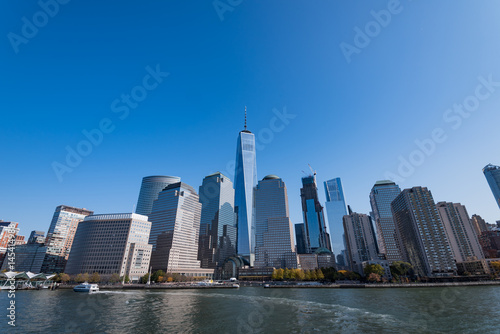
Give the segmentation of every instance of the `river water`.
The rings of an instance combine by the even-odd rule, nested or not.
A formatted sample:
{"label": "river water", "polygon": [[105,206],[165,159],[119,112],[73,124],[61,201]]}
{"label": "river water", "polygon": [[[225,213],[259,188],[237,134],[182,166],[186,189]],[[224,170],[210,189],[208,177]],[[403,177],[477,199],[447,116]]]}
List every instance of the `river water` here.
{"label": "river water", "polygon": [[8,326],[7,309],[9,300],[6,291],[0,292],[0,333],[201,333],[434,333],[500,333],[498,321],[500,314],[500,286],[482,287],[387,289],[266,289],[259,287],[243,287],[239,289],[183,290],[140,290],[104,291],[94,294],[76,293],[71,290],[41,291],[16,291],[16,327]]}

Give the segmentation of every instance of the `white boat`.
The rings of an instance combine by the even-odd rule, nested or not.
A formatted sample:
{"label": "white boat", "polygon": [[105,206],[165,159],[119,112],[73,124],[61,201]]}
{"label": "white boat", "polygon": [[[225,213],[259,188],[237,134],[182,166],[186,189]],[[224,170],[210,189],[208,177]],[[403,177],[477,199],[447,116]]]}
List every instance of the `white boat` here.
{"label": "white boat", "polygon": [[240,287],[239,284],[236,283],[231,285],[233,286],[231,287],[235,288],[239,288]]}
{"label": "white boat", "polygon": [[99,288],[97,284],[90,284],[86,282],[79,285],[75,286],[73,290],[76,292],[88,292],[90,293],[99,291]]}

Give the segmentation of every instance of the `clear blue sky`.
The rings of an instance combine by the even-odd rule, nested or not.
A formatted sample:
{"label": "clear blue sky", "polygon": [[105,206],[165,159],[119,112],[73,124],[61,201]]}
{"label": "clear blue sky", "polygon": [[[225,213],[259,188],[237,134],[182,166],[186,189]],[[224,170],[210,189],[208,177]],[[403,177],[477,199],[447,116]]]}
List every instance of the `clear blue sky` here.
{"label": "clear blue sky", "polygon": [[[488,163],[500,164],[498,126],[500,122],[500,86],[479,87],[480,100],[474,97],[481,78],[500,81],[500,3],[493,1],[401,1],[397,7],[390,1],[244,1],[219,15],[210,1],[72,1],[61,5],[57,14],[45,17],[36,1],[5,0],[1,3],[0,82],[0,219],[18,221],[25,236],[34,229],[47,231],[55,206],[62,204],[91,209],[97,213],[130,212],[136,203],[142,176],[174,174],[197,189],[206,175],[217,170],[225,172],[235,156],[237,133],[242,130],[244,105],[248,107],[248,126],[265,145],[257,154],[258,178],[277,173],[287,184],[293,223],[302,222],[299,192],[303,171],[309,174],[308,163],[318,172],[318,182],[341,176],[347,201],[357,212],[370,212],[368,196],[372,186],[390,171],[397,175],[400,155],[406,159],[418,148],[414,141],[429,138],[435,129],[441,128],[447,138],[399,184],[403,188],[419,185],[432,189],[435,199],[465,203],[471,215],[477,213],[491,222],[500,219],[500,214],[481,170]],[[70,172],[63,173],[61,183],[53,169],[53,162],[65,163],[67,146],[75,149],[85,138],[81,131],[96,129],[102,120],[108,119],[113,130]],[[124,117],[121,94],[141,93],[147,65],[153,68],[170,74]],[[340,44],[355,47],[356,27],[372,29],[369,43],[358,36],[357,53],[352,53],[348,64]],[[296,116],[270,140],[266,128],[281,129],[281,122],[273,123],[273,109],[283,111]],[[473,110],[467,118],[446,110],[466,101]],[[391,18],[381,15],[384,27],[372,23],[372,13],[391,7]],[[35,35],[22,19],[33,22],[33,15],[39,27]],[[320,197],[324,199],[323,187],[320,183]]]}

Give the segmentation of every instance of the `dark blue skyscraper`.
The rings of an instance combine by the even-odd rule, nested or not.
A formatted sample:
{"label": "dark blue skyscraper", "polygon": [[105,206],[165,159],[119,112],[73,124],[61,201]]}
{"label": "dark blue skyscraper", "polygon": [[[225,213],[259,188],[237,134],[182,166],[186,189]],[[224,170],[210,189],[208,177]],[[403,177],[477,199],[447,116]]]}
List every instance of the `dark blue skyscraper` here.
{"label": "dark blue skyscraper", "polygon": [[495,198],[496,203],[500,208],[500,166],[495,166],[491,164],[488,164],[483,170],[483,172],[486,178]]}
{"label": "dark blue skyscraper", "polygon": [[344,232],[343,223],[343,218],[347,213],[344,195],[341,180],[340,178],[336,178],[324,182],[326,199],[325,207],[326,209],[329,226],[330,235],[332,250],[334,254],[340,254],[345,248],[344,240],[343,236]]}
{"label": "dark blue skyscraper", "polygon": [[246,119],[246,108],[245,111],[245,129],[239,133],[237,144],[236,162],[235,169],[235,181],[234,185],[235,193],[235,199],[234,203],[237,216],[238,235],[237,246],[237,250],[238,254],[247,258],[252,266],[255,258],[255,216],[253,206],[254,196],[253,191],[257,183],[255,138],[254,134],[247,130]]}
{"label": "dark blue skyscraper", "polygon": [[202,202],[200,229],[198,258],[201,262],[202,268],[217,268],[221,266],[226,258],[236,255],[236,240],[237,236],[236,223],[236,218],[234,210],[234,192],[233,185],[230,179],[221,173],[217,172],[204,178],[202,185],[199,189],[200,202]]}
{"label": "dark blue skyscraper", "polygon": [[302,203],[303,216],[305,227],[305,232],[306,252],[310,253],[314,252],[320,248],[323,248],[331,251],[330,243],[324,219],[323,208],[320,203],[318,197],[318,191],[315,176],[302,177],[303,186],[300,191]]}
{"label": "dark blue skyscraper", "polygon": [[403,260],[398,247],[396,227],[392,213],[391,206],[392,201],[401,193],[400,187],[391,181],[378,181],[373,187],[370,194],[370,201],[377,232],[378,245],[381,253],[386,254],[386,258],[390,262]]}

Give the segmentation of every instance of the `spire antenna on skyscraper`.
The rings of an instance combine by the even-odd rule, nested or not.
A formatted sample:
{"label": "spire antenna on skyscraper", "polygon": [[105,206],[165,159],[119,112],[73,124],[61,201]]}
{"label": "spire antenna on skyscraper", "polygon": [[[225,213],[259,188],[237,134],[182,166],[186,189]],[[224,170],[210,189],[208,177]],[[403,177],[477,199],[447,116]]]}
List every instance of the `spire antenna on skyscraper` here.
{"label": "spire antenna on skyscraper", "polygon": [[247,130],[247,108],[245,105],[245,122],[244,129]]}

